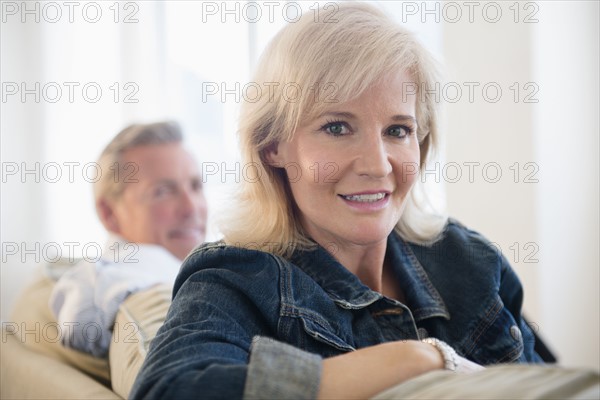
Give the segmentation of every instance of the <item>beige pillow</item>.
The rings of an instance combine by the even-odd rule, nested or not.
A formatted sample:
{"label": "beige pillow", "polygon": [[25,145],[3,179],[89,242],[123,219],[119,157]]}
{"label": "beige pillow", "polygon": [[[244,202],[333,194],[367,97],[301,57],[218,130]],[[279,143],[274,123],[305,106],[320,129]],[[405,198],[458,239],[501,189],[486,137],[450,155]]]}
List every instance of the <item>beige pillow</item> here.
{"label": "beige pillow", "polygon": [[419,400],[440,399],[471,399],[475,400],[490,399],[598,399],[600,395],[600,377],[597,371],[583,369],[565,368],[535,364],[499,364],[473,374],[459,374],[442,370],[433,371],[407,381],[389,389],[375,396],[372,400],[411,399]]}
{"label": "beige pillow", "polygon": [[165,320],[168,309],[171,303],[172,286],[160,284],[129,296],[121,305],[117,314],[114,327],[113,336],[109,350],[109,358],[113,391],[122,397],[127,398],[140,368],[147,354],[150,343]]}
{"label": "beige pillow", "polygon": [[3,323],[9,334],[14,336],[32,350],[42,353],[72,366],[85,372],[110,388],[109,365],[107,359],[96,358],[91,355],[61,346],[61,336],[67,332],[68,327],[60,327],[49,306],[49,298],[55,283],[65,270],[69,268],[78,261],[63,260],[42,267],[35,272],[33,281],[22,291],[15,304],[10,321]]}
{"label": "beige pillow", "polygon": [[69,365],[54,358],[33,350],[28,346],[23,345],[17,335],[11,335],[3,328],[3,341],[1,346],[0,389],[0,399],[96,399],[100,400],[121,399],[116,394],[93,378]]}

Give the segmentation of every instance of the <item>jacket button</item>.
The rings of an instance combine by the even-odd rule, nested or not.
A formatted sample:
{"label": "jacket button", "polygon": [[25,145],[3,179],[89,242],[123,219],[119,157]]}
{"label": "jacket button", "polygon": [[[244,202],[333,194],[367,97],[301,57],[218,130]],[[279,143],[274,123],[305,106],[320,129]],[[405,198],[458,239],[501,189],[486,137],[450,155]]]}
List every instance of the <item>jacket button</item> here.
{"label": "jacket button", "polygon": [[522,341],[522,335],[521,331],[518,326],[514,325],[510,327],[510,333],[514,340],[519,342]]}

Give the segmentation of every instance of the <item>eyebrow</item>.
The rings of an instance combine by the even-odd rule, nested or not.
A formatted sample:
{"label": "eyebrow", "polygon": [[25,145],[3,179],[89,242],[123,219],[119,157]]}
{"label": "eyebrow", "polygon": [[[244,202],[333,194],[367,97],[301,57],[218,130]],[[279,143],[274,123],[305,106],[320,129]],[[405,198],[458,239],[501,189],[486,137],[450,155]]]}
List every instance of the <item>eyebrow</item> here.
{"label": "eyebrow", "polygon": [[[356,115],[350,112],[324,112],[317,117],[317,119],[321,118],[325,116],[331,116],[344,119],[356,119]],[[410,115],[405,115],[399,114],[391,117],[392,120],[395,121],[403,122],[408,120],[416,124],[417,123],[416,118]]]}

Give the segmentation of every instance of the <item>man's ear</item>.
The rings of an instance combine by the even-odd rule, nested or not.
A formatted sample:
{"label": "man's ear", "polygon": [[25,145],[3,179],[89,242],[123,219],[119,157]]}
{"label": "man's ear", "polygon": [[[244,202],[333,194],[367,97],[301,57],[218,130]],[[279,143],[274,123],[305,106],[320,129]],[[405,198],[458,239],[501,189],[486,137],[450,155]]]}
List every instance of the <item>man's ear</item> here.
{"label": "man's ear", "polygon": [[267,146],[263,151],[263,156],[266,163],[271,166],[277,168],[281,168],[285,165],[284,158],[282,154],[281,147],[282,147],[280,142],[274,142]]}
{"label": "man's ear", "polygon": [[118,219],[115,213],[115,205],[104,198],[97,200],[96,207],[99,218],[103,225],[108,231],[113,233],[120,234],[120,228],[119,224]]}

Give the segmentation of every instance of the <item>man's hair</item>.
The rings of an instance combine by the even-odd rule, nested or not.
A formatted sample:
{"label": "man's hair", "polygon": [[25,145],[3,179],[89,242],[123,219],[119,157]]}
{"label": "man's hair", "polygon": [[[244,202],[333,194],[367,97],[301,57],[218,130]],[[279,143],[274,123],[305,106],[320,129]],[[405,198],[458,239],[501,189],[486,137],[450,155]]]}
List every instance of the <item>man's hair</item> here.
{"label": "man's hair", "polygon": [[[417,41],[413,35],[379,10],[367,4],[346,2],[340,3],[331,23],[314,20],[312,13],[304,15],[299,21],[289,24],[276,35],[263,54],[256,70],[253,83],[270,85],[251,100],[242,104],[239,129],[242,160],[257,176],[248,176],[242,182],[236,204],[223,218],[221,228],[226,244],[257,248],[286,257],[296,248],[311,248],[315,243],[305,234],[284,170],[270,165],[265,156],[268,151],[279,142],[290,140],[302,119],[316,117],[333,104],[353,100],[388,73],[407,71],[414,82],[410,88],[416,92],[417,137],[420,145],[420,170],[424,168],[425,162],[438,145],[438,113],[435,95],[424,88],[434,88],[438,78],[437,67],[430,55]],[[430,243],[438,237],[446,222],[446,217],[431,213],[418,178],[395,230],[409,242]]]}
{"label": "man's hair", "polygon": [[123,191],[126,179],[135,177],[131,174],[138,167],[131,165],[125,165],[122,160],[124,152],[133,148],[150,145],[174,143],[180,143],[184,140],[179,125],[175,122],[158,122],[149,124],[134,124],[127,127],[117,134],[108,144],[102,152],[97,162],[101,172],[101,177],[94,185],[94,194],[96,205],[102,199],[113,201],[119,198]]}

